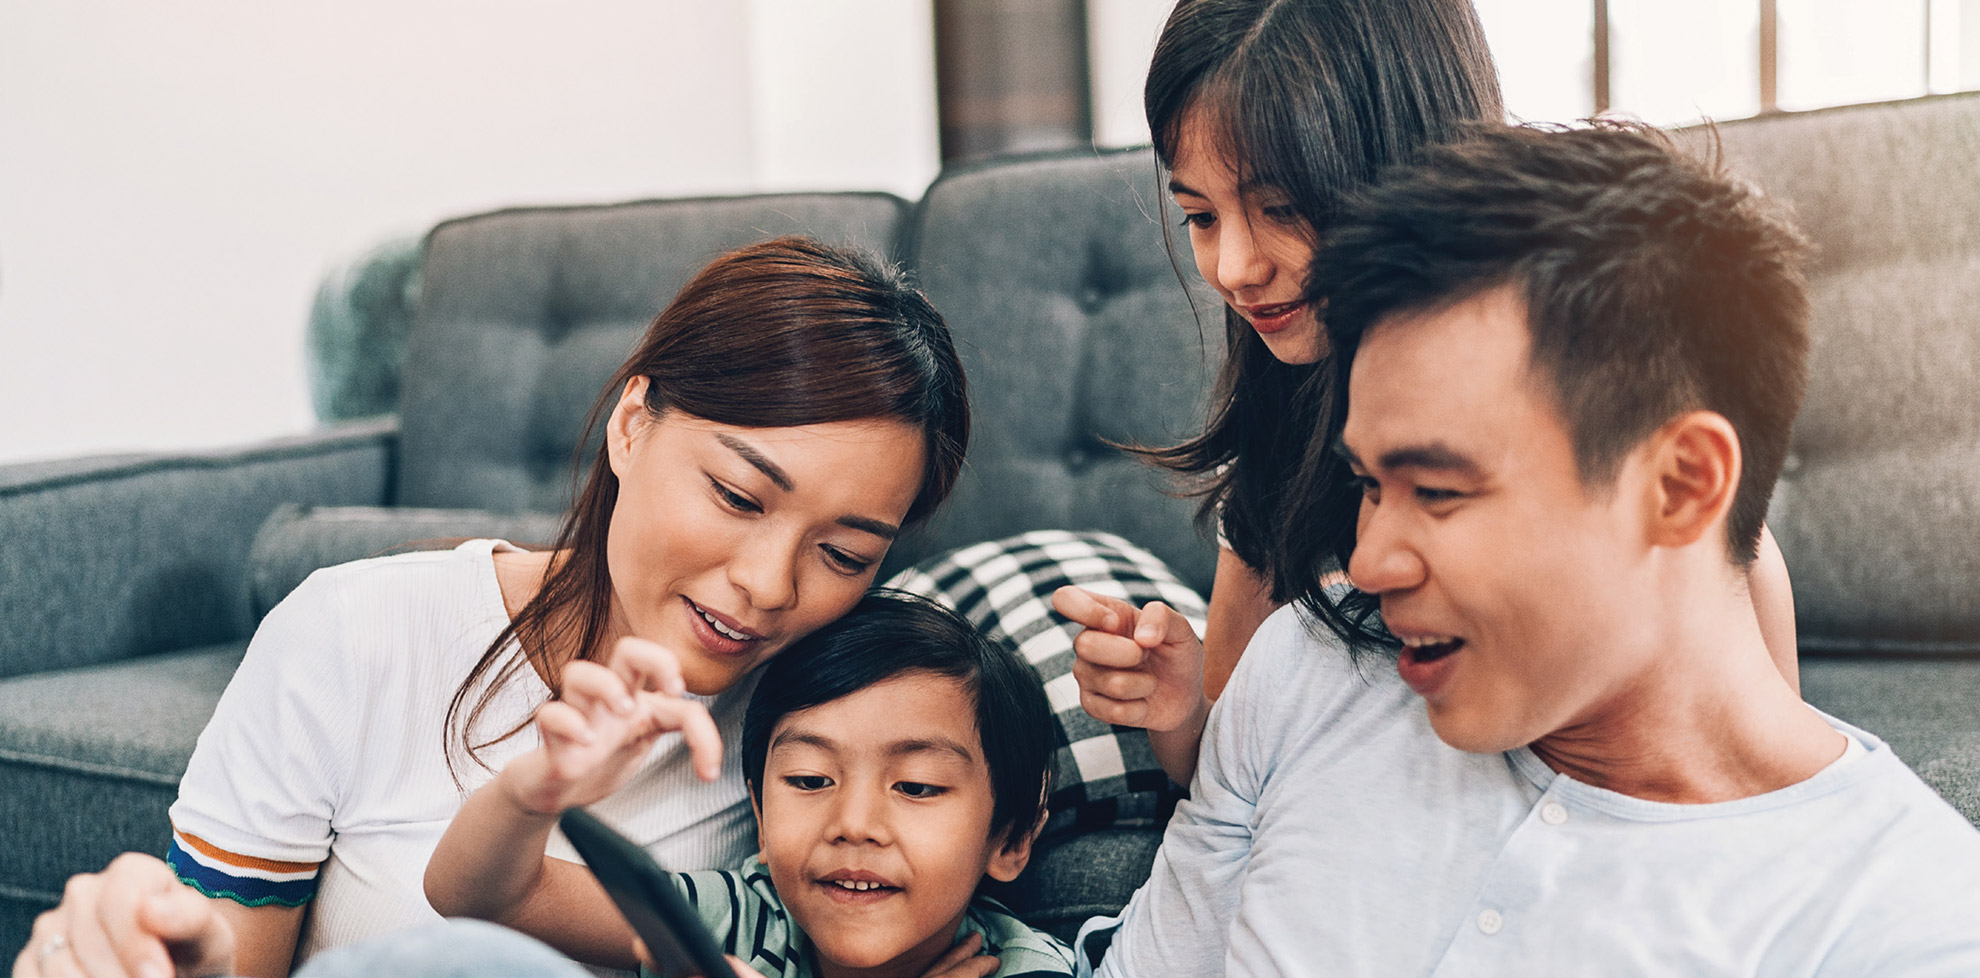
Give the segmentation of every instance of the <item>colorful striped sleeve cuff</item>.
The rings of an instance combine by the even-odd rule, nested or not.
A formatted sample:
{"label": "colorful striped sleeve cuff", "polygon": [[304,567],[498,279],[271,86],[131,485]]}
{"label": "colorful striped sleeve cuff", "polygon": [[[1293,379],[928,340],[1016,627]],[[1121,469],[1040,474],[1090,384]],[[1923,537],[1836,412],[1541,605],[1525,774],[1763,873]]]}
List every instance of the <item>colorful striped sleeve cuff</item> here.
{"label": "colorful striped sleeve cuff", "polygon": [[229,852],[175,827],[173,841],[166,858],[181,880],[209,898],[229,899],[248,907],[273,905],[295,907],[306,904],[316,893],[320,863],[269,860]]}

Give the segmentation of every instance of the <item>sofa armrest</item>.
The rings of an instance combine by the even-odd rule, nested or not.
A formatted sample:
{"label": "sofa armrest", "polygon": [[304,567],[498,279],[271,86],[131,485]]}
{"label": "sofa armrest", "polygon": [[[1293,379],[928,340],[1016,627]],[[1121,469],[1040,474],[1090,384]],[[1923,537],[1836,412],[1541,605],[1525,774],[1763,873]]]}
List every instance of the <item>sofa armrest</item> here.
{"label": "sofa armrest", "polygon": [[108,456],[0,466],[0,667],[0,677],[97,663],[243,638],[254,628],[248,585],[248,553],[256,530],[277,504],[380,505],[390,501],[399,424],[391,417],[335,425],[310,434],[239,447],[193,453]]}

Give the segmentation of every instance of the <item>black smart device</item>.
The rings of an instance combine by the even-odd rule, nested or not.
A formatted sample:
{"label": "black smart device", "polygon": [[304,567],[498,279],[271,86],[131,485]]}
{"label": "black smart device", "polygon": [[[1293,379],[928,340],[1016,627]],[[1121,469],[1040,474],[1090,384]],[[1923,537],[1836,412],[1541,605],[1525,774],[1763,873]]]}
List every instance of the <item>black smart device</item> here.
{"label": "black smart device", "polygon": [[707,978],[731,978],[734,973],[723,954],[720,945],[685,900],[668,872],[660,868],[645,850],[583,809],[570,809],[560,817],[560,829],[589,866],[652,955],[660,978],[700,976]]}

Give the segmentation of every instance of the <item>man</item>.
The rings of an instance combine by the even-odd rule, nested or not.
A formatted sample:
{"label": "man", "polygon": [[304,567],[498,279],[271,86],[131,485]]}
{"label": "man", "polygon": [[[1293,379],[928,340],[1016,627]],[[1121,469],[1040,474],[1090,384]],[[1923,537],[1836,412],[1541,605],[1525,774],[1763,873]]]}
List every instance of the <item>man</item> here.
{"label": "man", "polygon": [[[1102,975],[1980,975],[1980,836],[1877,740],[1802,703],[1769,659],[1743,587],[1804,385],[1807,342],[1799,237],[1756,195],[1674,152],[1655,131],[1606,125],[1577,131],[1488,130],[1384,181],[1324,232],[1313,298],[1325,301],[1335,389],[1346,401],[1309,456],[1286,532],[1309,542],[1316,571],[1337,539],[1354,589],[1380,600],[1380,623],[1357,614],[1355,595],[1316,586],[1262,627],[1209,719],[1191,799],[1177,810],[1150,880],[1123,912]],[[1370,635],[1400,651],[1371,655]],[[1346,465],[1353,494],[1335,489]]]}

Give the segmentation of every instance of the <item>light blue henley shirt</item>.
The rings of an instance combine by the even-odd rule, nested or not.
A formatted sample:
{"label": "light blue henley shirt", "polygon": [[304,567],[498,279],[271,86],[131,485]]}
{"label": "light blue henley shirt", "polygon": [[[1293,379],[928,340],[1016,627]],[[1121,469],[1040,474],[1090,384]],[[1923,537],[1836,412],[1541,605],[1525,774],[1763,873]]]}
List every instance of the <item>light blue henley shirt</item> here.
{"label": "light blue henley shirt", "polygon": [[1582,784],[1552,771],[1527,749],[1488,755],[1460,753],[1435,737],[1423,705],[1379,655],[1354,664],[1336,641],[1313,634],[1286,608],[1262,626],[1210,717],[1191,797],[1176,810],[1149,881],[1124,909],[1100,976],[1300,975],[1464,978],[1552,976],[1980,976],[1980,833],[1905,767],[1879,739],[1829,718],[1865,746],[1800,784],[1752,798],[1702,806],[1650,802]]}

